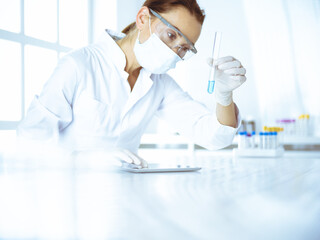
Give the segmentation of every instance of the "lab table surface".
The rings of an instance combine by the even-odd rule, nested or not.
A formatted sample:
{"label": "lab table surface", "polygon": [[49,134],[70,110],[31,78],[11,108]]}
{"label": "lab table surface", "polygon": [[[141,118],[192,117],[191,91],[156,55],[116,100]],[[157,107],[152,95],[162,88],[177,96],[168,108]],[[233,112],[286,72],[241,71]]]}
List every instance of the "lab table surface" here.
{"label": "lab table surface", "polygon": [[227,239],[248,240],[252,239],[289,240],[320,240],[320,152],[286,152],[282,158],[234,158],[229,150],[212,152],[199,150],[193,153],[169,150],[140,150],[140,155],[150,162],[172,162],[180,164],[195,164],[203,168],[198,172],[172,173],[150,173],[141,174],[124,172],[94,160],[83,161],[49,162],[16,161],[2,157],[0,161],[0,239],[138,239],[213,239],[222,240]]}

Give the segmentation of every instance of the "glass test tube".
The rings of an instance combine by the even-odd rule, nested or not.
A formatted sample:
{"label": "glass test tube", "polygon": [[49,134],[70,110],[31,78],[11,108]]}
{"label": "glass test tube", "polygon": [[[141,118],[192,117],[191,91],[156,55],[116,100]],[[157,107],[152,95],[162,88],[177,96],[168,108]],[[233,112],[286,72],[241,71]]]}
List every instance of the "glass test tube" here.
{"label": "glass test tube", "polygon": [[255,141],[256,136],[255,135],[255,131],[252,131],[251,136],[252,134],[251,141],[251,148],[255,148],[256,140]]}
{"label": "glass test tube", "polygon": [[265,132],[265,149],[270,149],[272,144],[272,137],[271,132]]}
{"label": "glass test tube", "polygon": [[239,132],[238,139],[238,148],[241,149],[245,149],[246,147],[246,134],[248,133],[244,132]]}
{"label": "glass test tube", "polygon": [[259,135],[260,136],[259,141],[259,148],[262,149],[264,148],[264,138],[263,137],[264,133],[262,132],[260,132]]}
{"label": "glass test tube", "polygon": [[[222,32],[215,32],[215,35],[213,44],[212,59],[214,60],[218,58],[219,57],[219,53],[221,40]],[[208,84],[208,88],[207,90],[209,94],[212,94],[214,90],[215,80],[215,66],[213,66],[210,68],[210,72]]]}
{"label": "glass test tube", "polygon": [[249,133],[247,133],[246,136],[246,148],[251,148],[252,146],[252,135]]}
{"label": "glass test tube", "polygon": [[275,140],[274,145],[275,149],[277,149],[279,145],[278,140],[278,133],[276,132],[274,132],[274,142]]}

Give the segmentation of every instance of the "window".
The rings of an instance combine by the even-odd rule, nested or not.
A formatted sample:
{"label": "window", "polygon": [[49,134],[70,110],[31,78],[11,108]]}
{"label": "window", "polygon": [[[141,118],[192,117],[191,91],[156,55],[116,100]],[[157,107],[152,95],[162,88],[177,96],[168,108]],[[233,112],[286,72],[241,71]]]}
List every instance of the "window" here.
{"label": "window", "polygon": [[34,96],[40,92],[44,83],[48,79],[57,63],[58,57],[71,50],[88,44],[89,40],[89,36],[92,20],[92,1],[84,0],[45,0],[0,0],[0,130],[14,130],[24,115]]}

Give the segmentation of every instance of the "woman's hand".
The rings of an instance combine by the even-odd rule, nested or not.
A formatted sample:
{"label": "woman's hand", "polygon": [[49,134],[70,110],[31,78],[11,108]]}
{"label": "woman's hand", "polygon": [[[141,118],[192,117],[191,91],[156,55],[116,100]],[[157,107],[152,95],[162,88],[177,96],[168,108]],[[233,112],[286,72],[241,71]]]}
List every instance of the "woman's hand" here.
{"label": "woman's hand", "polygon": [[74,151],[71,155],[73,159],[75,159],[77,164],[81,164],[85,166],[95,166],[100,168],[107,167],[105,168],[112,167],[118,163],[122,163],[122,166],[134,168],[148,168],[148,163],[143,159],[137,155],[126,149],[90,149],[79,151]]}
{"label": "woman's hand", "polygon": [[148,168],[148,164],[147,161],[146,161],[137,155],[126,149],[118,149],[112,151],[112,156],[116,158],[121,162],[123,166],[127,167],[136,168]]}
{"label": "woman's hand", "polygon": [[213,61],[212,57],[208,59],[208,63],[211,67],[215,67],[215,95],[217,103],[222,104],[220,105],[226,106],[230,105],[233,101],[232,96],[232,91],[242,85],[246,80],[246,69],[241,65],[240,61],[231,56],[219,58]]}

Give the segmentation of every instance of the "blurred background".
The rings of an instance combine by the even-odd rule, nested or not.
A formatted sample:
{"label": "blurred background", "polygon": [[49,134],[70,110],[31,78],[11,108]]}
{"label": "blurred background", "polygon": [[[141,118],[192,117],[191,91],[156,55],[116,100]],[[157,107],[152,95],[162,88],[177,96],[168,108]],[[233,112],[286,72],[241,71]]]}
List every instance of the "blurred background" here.
{"label": "blurred background", "polygon": [[[320,145],[320,93],[320,69],[319,65],[320,47],[320,0],[227,0],[199,0],[199,5],[205,10],[206,16],[201,35],[196,45],[199,53],[188,61],[179,63],[176,69],[169,72],[183,89],[195,99],[203,103],[214,111],[215,105],[214,96],[207,93],[209,70],[206,60],[211,55],[214,31],[222,31],[220,56],[231,55],[238,59],[247,70],[247,82],[234,92],[234,99],[244,120],[242,130],[259,131],[265,126],[272,127],[285,126],[288,143],[300,145]],[[4,146],[11,139],[15,138],[15,129],[19,122],[23,118],[34,95],[39,93],[55,67],[59,58],[69,51],[95,42],[106,28],[120,31],[133,21],[144,1],[139,0],[0,0],[0,145]],[[158,146],[162,144],[176,144],[183,143],[194,146],[179,136],[164,123],[154,118],[142,140],[142,145]],[[302,120],[305,127],[301,128]]]}

